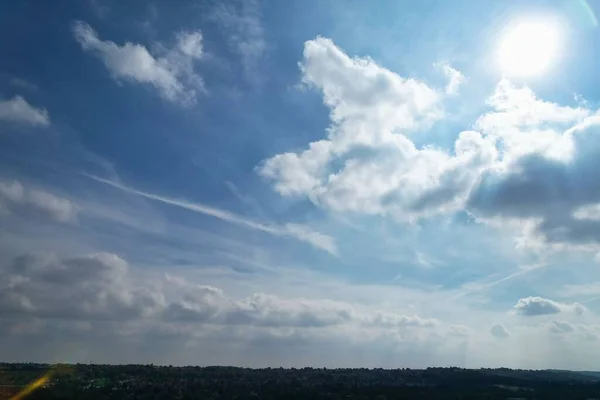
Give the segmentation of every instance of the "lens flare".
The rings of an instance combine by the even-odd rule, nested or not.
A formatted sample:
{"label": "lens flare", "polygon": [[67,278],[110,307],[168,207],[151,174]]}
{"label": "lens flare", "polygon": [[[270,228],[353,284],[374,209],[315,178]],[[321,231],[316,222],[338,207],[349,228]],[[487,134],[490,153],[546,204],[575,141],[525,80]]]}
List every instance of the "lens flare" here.
{"label": "lens flare", "polygon": [[28,385],[20,392],[16,395],[9,400],[19,400],[23,399],[37,389],[49,382],[51,374],[49,371],[47,374],[43,376],[32,382]]}
{"label": "lens flare", "polygon": [[594,11],[587,0],[579,0],[579,2],[584,10],[585,10],[586,14],[589,18],[594,28],[598,27],[598,20]]}

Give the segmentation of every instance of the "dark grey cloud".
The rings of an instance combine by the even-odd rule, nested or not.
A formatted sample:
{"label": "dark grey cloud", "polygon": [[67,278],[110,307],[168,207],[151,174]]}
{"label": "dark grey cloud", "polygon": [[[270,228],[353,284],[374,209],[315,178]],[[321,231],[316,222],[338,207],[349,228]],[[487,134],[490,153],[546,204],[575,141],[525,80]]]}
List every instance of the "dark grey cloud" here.
{"label": "dark grey cloud", "polygon": [[506,328],[501,324],[496,324],[491,327],[490,332],[494,337],[499,338],[505,338],[510,337],[510,335]]}
{"label": "dark grey cloud", "polygon": [[104,319],[117,320],[136,318],[157,312],[163,302],[161,294],[144,287],[137,287],[130,282],[127,263],[114,254],[104,253],[98,253],[89,255],[62,258],[48,254],[28,254],[18,257],[11,263],[0,267],[0,314],[11,316],[75,319]]}
{"label": "dark grey cloud", "polygon": [[592,116],[574,128],[564,133],[573,142],[573,151],[569,158],[560,160],[538,153],[525,155],[516,159],[508,171],[488,171],[471,193],[466,207],[479,218],[499,218],[535,221],[534,233],[547,243],[586,246],[600,244],[600,220],[575,215],[583,207],[597,205],[600,201],[600,182],[597,178],[597,172],[600,168],[600,117]]}

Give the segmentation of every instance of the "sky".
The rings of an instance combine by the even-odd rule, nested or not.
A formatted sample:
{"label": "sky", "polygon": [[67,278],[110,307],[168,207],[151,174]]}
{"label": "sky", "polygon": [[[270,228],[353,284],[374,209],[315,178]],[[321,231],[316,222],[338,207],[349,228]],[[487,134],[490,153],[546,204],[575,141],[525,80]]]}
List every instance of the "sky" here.
{"label": "sky", "polygon": [[166,1],[66,0],[59,3],[27,0],[0,4],[0,198],[0,360],[15,361],[229,365],[256,367],[353,367],[420,368],[429,366],[600,369],[600,184],[595,173],[600,170],[600,37],[598,0],[516,1],[287,0]]}

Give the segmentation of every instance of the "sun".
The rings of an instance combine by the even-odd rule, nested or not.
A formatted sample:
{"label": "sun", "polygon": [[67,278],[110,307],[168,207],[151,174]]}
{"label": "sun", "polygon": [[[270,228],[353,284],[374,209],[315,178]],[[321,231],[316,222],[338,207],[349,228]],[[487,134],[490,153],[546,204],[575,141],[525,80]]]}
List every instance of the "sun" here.
{"label": "sun", "polygon": [[509,75],[527,77],[538,75],[548,68],[558,55],[560,40],[560,30],[558,26],[551,21],[523,21],[508,27],[506,31],[501,39],[498,51],[498,61],[503,72]]}

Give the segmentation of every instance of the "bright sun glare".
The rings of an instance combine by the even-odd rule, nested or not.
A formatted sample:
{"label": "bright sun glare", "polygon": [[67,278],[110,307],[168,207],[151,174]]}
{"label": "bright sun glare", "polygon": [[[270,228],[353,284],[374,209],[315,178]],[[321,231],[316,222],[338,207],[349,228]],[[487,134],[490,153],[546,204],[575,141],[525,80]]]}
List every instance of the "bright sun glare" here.
{"label": "bright sun glare", "polygon": [[500,44],[498,55],[498,60],[503,71],[509,75],[522,76],[532,76],[541,74],[551,63],[557,55],[559,49],[560,33],[558,26],[551,21],[529,21],[519,23],[509,28],[502,38]]}

